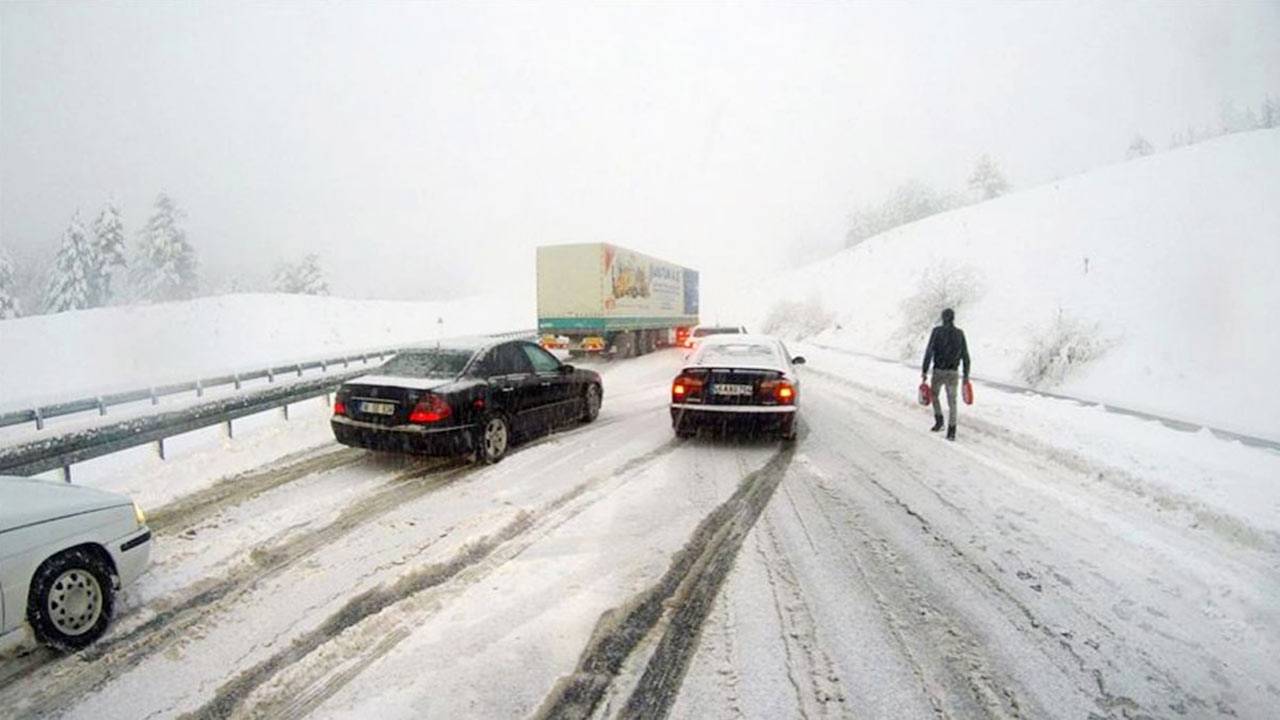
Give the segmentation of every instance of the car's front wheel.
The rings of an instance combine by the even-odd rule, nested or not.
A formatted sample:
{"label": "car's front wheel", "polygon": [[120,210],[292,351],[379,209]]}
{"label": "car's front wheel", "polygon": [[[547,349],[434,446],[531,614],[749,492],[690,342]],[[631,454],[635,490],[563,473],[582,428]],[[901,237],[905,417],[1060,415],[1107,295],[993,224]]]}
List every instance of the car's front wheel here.
{"label": "car's front wheel", "polygon": [[583,400],[583,410],[582,421],[586,423],[592,423],[598,416],[601,408],[602,398],[600,386],[594,383],[589,383],[584,391]]}
{"label": "car's front wheel", "polygon": [[102,636],[108,626],[113,608],[114,595],[111,570],[100,554],[87,548],[76,548],[64,552],[44,562],[33,577],[28,598],[28,620],[39,640],[49,645],[65,649],[78,649],[88,646]]}
{"label": "car's front wheel", "polygon": [[477,433],[475,454],[478,461],[487,464],[498,463],[505,455],[510,443],[510,427],[504,415],[488,415],[482,420]]}

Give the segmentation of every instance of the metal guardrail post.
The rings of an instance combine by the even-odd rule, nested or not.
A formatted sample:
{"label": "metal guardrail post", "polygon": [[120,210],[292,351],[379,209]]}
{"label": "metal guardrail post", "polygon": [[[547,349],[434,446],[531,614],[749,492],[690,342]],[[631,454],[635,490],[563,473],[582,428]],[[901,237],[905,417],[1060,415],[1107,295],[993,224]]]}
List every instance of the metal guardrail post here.
{"label": "metal guardrail post", "polygon": [[241,381],[239,373],[233,373],[233,378],[234,386],[236,390],[241,390]]}
{"label": "metal guardrail post", "polygon": [[158,398],[154,387],[149,387],[149,393],[151,405],[155,406],[158,405]]}
{"label": "metal guardrail post", "polygon": [[295,365],[296,369],[297,377],[302,377],[303,373],[302,365],[300,363]]}
{"label": "metal guardrail post", "polygon": [[228,419],[225,423],[225,429],[226,435],[228,439],[234,439],[233,428],[233,419]]}
{"label": "metal guardrail post", "polygon": [[274,383],[274,374],[271,368],[266,369],[267,377],[269,383]]}
{"label": "metal guardrail post", "polygon": [[36,427],[37,430],[42,430],[44,426],[44,422],[39,408],[38,407],[34,409],[34,415]]}
{"label": "metal guardrail post", "polygon": [[106,406],[101,396],[96,397],[98,409],[99,416],[105,416],[107,412]]}
{"label": "metal guardrail post", "polygon": [[287,422],[289,419],[289,407],[288,403],[285,403],[281,406],[282,410],[283,417]]}
{"label": "metal guardrail post", "polygon": [[202,381],[198,378],[195,382],[196,397],[203,397],[203,388]]}
{"label": "metal guardrail post", "polygon": [[163,436],[157,440],[157,449],[158,455],[161,460],[166,460],[165,445]]}
{"label": "metal guardrail post", "polygon": [[62,467],[62,473],[64,482],[68,483],[72,483],[71,476],[71,464],[64,464]]}

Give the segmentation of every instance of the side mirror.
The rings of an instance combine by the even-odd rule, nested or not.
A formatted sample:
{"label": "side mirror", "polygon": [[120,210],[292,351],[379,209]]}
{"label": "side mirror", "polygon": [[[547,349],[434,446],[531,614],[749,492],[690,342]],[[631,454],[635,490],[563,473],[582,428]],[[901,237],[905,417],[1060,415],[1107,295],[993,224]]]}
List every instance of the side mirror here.
{"label": "side mirror", "polygon": [[575,371],[575,367],[570,364],[561,364],[558,369],[561,374],[571,374]]}
{"label": "side mirror", "polygon": [[798,356],[791,359],[792,365],[803,365],[807,362],[803,356]]}

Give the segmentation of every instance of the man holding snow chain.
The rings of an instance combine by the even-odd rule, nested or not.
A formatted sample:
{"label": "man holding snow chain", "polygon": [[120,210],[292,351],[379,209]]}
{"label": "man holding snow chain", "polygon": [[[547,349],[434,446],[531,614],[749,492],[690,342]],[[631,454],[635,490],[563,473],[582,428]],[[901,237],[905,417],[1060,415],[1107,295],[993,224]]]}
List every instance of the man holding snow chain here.
{"label": "man holding snow chain", "polygon": [[933,328],[925,353],[922,368],[922,379],[927,379],[931,362],[933,366],[933,375],[931,385],[932,405],[935,416],[935,423],[931,430],[935,433],[943,428],[943,418],[940,400],[940,389],[945,386],[947,395],[949,414],[946,436],[948,440],[955,440],[957,420],[957,399],[960,376],[958,369],[963,362],[963,379],[967,384],[970,371],[970,359],[964,332],[954,325],[954,311],[948,307],[941,312],[941,325]]}

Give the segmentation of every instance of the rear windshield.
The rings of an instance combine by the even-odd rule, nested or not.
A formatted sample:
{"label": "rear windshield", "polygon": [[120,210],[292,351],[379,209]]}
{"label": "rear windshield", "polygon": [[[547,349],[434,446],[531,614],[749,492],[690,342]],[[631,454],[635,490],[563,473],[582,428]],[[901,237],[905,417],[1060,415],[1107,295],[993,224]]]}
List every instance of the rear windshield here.
{"label": "rear windshield", "polygon": [[696,363],[707,365],[755,365],[778,366],[779,358],[774,348],[770,345],[757,343],[738,343],[717,343],[713,345],[703,347],[698,356]]}
{"label": "rear windshield", "polygon": [[740,334],[740,329],[736,327],[701,327],[696,329],[692,332],[694,337],[704,337],[712,335],[727,334]]}
{"label": "rear windshield", "polygon": [[439,350],[399,353],[378,369],[381,374],[401,377],[430,378],[438,377],[442,378],[453,377],[461,373],[472,355],[471,351],[443,349]]}

